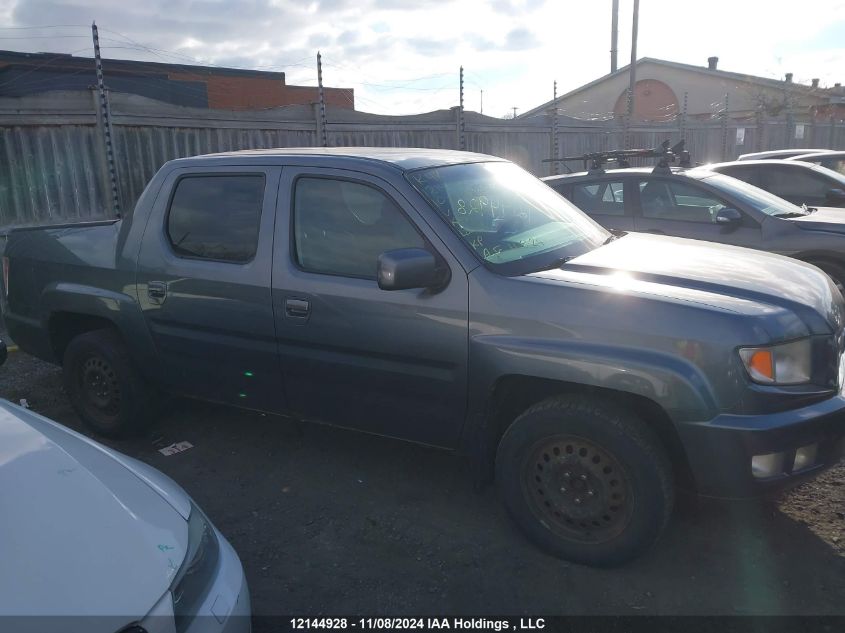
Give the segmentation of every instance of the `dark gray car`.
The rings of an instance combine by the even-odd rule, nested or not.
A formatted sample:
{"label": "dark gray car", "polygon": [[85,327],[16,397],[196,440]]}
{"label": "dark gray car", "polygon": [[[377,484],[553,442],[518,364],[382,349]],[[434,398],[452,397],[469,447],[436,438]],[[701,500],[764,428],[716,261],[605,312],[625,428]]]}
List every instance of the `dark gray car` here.
{"label": "dark gray car", "polygon": [[706,169],[737,178],[771,193],[797,205],[841,207],[845,207],[845,175],[821,166],[801,161],[781,160],[760,160],[758,161],[734,161],[707,165]]}
{"label": "dark gray car", "polygon": [[815,267],[785,257],[707,242],[633,233],[617,238],[522,169],[495,157],[443,150],[372,148],[306,148],[251,151],[170,161],[151,180],[133,212],[120,220],[12,231],[4,255],[5,322],[20,349],[62,365],[67,390],[80,418],[99,433],[118,435],[141,431],[153,420],[157,393],[174,393],[413,441],[470,455],[479,484],[494,477],[510,513],[529,536],[548,551],[579,562],[607,565],[630,559],[656,541],[670,514],[676,485],[710,496],[747,498],[813,475],[839,461],[845,429],[845,399],[842,395],[845,304],[828,277]]}
{"label": "dark gray car", "polygon": [[752,248],[790,256],[815,264],[829,274],[840,288],[845,288],[845,210],[826,208],[805,209],[739,180],[701,168],[660,173],[650,169],[634,169],[608,170],[601,174],[576,174],[545,178],[545,182],[608,229],[680,236]]}

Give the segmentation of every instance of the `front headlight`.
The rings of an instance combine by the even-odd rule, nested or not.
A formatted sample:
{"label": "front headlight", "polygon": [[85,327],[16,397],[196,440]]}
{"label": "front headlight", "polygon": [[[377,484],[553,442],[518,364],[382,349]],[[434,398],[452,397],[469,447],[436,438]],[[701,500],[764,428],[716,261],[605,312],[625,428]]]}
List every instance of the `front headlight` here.
{"label": "front headlight", "polygon": [[810,339],[802,339],[788,343],[763,347],[740,348],[739,354],[748,373],[752,380],[762,384],[785,385],[808,383],[811,379],[811,344]]}
{"label": "front headlight", "polygon": [[170,590],[172,595],[177,631],[183,631],[195,616],[200,603],[213,580],[219,555],[219,546],[214,529],[209,521],[198,507],[192,504],[188,522],[188,548],[183,562],[172,582]]}

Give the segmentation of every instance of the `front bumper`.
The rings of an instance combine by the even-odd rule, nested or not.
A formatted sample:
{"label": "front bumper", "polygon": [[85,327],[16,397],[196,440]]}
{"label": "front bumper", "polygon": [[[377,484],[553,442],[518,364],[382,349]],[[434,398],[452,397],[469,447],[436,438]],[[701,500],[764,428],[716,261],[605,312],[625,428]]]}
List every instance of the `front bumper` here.
{"label": "front bumper", "polygon": [[251,609],[250,596],[241,562],[233,548],[218,530],[216,531],[220,547],[220,559],[216,578],[198,611],[197,616],[186,629],[185,633],[251,633]]}
{"label": "front bumper", "polygon": [[[839,462],[845,449],[845,396],[838,395],[821,402],[794,410],[762,415],[740,415],[722,414],[707,422],[681,424],[677,428],[686,452],[698,493],[705,496],[725,498],[744,498],[760,496],[800,482]],[[760,478],[752,474],[752,456],[783,453],[783,468],[771,476]],[[796,449],[813,444],[819,445],[813,464],[793,472]]]}
{"label": "front bumper", "polygon": [[[185,628],[183,633],[251,633],[251,606],[249,590],[240,560],[232,547],[215,527],[220,549],[218,565],[214,579],[196,613]],[[170,592],[167,592],[160,602],[139,624],[142,630],[148,633],[175,633],[173,607]]]}

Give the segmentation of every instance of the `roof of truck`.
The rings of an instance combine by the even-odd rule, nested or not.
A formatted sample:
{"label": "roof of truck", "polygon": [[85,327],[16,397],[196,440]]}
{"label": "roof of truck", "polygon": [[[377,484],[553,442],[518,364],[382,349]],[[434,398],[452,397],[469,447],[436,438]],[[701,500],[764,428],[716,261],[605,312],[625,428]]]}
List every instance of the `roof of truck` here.
{"label": "roof of truck", "polygon": [[245,158],[260,158],[264,159],[283,158],[294,156],[312,159],[321,157],[341,159],[345,162],[350,159],[372,161],[394,166],[403,171],[421,168],[472,162],[501,161],[505,159],[483,154],[451,150],[416,148],[348,147],[306,147],[302,148],[280,148],[245,150],[212,154],[177,160],[186,161],[201,160],[205,162],[216,159]]}

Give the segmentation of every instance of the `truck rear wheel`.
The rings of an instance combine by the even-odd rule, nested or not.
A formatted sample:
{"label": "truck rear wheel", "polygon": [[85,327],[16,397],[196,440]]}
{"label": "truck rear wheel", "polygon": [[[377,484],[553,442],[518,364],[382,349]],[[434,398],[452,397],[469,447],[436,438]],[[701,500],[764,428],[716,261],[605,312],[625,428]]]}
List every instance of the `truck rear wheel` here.
{"label": "truck rear wheel", "polygon": [[671,465],[658,439],[647,425],[635,416],[599,400],[581,396],[563,396],[549,399],[531,407],[515,420],[502,437],[496,456],[496,479],[508,511],[529,538],[545,550],[563,559],[594,566],[611,566],[621,564],[643,553],[658,539],[671,513],[674,497]]}
{"label": "truck rear wheel", "polygon": [[124,342],[114,330],[104,329],[82,334],[71,340],[65,351],[63,362],[63,375],[65,388],[76,411],[85,424],[98,434],[109,437],[127,437],[138,433],[152,422],[154,409],[153,402],[154,393],[133,366]]}

